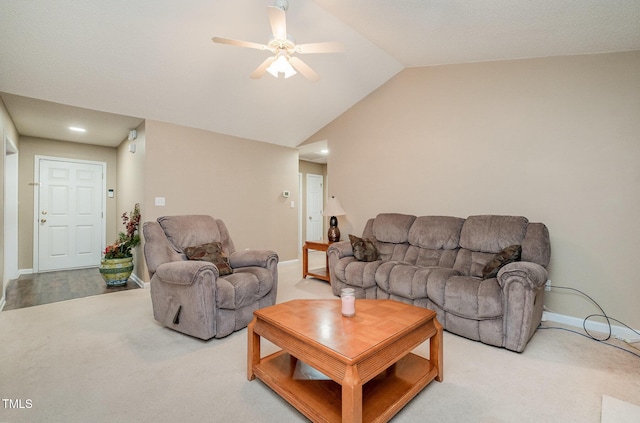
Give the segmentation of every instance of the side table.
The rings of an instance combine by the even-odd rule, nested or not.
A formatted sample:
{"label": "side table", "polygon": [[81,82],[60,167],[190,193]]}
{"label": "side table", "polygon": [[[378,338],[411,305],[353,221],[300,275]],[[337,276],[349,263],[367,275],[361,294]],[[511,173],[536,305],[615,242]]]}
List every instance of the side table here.
{"label": "side table", "polygon": [[[306,241],[302,249],[303,267],[303,278],[306,278],[308,276],[329,282],[330,282],[330,276],[328,258],[326,252],[328,249],[331,242],[325,241]],[[310,272],[308,268],[309,266],[308,259],[308,250],[325,251],[326,260],[324,269],[317,269]]]}

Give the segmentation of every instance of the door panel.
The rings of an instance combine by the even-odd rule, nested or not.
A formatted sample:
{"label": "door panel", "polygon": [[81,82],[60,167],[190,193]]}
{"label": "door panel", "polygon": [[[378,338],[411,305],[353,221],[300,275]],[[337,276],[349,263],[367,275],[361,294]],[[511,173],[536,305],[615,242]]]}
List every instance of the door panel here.
{"label": "door panel", "polygon": [[103,216],[102,189],[103,167],[97,164],[60,160],[39,159],[39,173],[38,236],[38,271],[47,271],[95,266],[99,265],[101,256]]}
{"label": "door panel", "polygon": [[323,176],[321,175],[307,174],[307,184],[306,188],[307,206],[307,226],[306,239],[312,241],[323,240],[323,218],[322,214],[323,208]]}

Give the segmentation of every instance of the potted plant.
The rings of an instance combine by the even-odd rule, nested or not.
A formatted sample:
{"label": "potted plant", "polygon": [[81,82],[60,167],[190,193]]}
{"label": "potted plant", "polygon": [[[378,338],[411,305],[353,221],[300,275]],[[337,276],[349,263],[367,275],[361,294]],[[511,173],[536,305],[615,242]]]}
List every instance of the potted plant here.
{"label": "potted plant", "polygon": [[133,262],[132,249],[140,244],[141,240],[138,232],[140,220],[140,213],[139,204],[136,203],[133,211],[128,214],[125,212],[122,216],[122,221],[126,231],[119,233],[116,242],[106,247],[104,252],[99,271],[108,286],[121,286],[126,284],[134,268]]}

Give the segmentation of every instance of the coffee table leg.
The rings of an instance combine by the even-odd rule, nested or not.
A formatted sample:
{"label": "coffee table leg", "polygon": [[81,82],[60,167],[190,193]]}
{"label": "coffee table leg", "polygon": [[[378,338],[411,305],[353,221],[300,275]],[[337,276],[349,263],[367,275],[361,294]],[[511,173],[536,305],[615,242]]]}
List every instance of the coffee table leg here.
{"label": "coffee table leg", "polygon": [[303,268],[302,277],[305,278],[308,274],[308,248],[306,244],[303,247],[303,251],[302,255],[303,261]]}
{"label": "coffee table leg", "polygon": [[344,379],[342,385],[342,423],[362,422],[362,383],[358,374],[357,368],[352,366],[347,366]]}
{"label": "coffee table leg", "polygon": [[259,364],[261,355],[260,348],[260,336],[254,333],[254,327],[256,320],[255,316],[254,319],[249,323],[248,328],[248,337],[247,360],[247,377],[250,381],[256,378],[253,370],[255,365]]}
{"label": "coffee table leg", "polygon": [[437,370],[437,375],[435,379],[440,382],[444,381],[443,380],[443,328],[441,324],[434,318],[434,323],[437,331],[435,335],[430,338],[430,361],[434,366]]}

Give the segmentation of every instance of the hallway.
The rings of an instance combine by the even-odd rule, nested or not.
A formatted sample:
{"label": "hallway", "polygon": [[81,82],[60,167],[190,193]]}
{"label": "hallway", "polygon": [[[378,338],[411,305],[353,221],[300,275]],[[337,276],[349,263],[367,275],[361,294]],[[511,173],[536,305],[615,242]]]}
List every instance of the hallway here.
{"label": "hallway", "polygon": [[6,289],[6,303],[2,311],[11,310],[90,296],[140,288],[135,282],[130,279],[124,287],[107,287],[97,268],[71,270],[23,275],[9,282]]}

